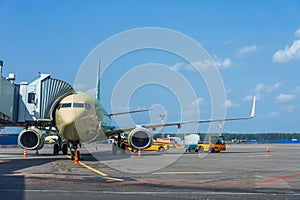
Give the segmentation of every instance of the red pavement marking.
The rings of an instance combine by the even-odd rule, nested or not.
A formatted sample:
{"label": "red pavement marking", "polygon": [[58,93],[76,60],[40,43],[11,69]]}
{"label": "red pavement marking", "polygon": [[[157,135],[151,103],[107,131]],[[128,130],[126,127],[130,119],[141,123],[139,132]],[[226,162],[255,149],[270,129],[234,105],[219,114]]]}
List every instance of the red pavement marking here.
{"label": "red pavement marking", "polygon": [[[146,182],[148,181],[142,182],[134,182],[136,181],[128,182],[110,182],[108,183],[104,181],[102,182],[80,182],[80,184],[109,184],[128,185],[250,185],[261,184],[265,184],[282,180],[289,179],[297,177],[300,177],[300,174],[293,174],[291,175],[283,176],[279,177],[255,182],[237,181],[210,181],[190,182],[162,182],[157,181],[151,182],[152,181]],[[63,181],[49,182],[29,181],[29,182],[24,183],[28,185],[47,184],[63,185],[72,184],[76,184],[79,182],[75,181],[74,182],[68,181]]]}

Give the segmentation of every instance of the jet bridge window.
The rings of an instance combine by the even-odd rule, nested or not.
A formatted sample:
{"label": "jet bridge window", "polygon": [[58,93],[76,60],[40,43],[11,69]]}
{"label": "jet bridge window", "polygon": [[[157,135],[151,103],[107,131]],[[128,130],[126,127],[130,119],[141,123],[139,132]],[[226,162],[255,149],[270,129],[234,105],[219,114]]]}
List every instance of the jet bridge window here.
{"label": "jet bridge window", "polygon": [[36,94],[34,93],[28,93],[28,98],[27,102],[30,103],[35,103]]}

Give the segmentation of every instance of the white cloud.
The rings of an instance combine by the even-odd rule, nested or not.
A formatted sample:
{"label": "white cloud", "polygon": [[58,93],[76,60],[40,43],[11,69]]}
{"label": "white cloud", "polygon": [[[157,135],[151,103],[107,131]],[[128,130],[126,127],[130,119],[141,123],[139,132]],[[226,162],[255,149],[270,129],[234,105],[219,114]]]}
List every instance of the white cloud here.
{"label": "white cloud", "polygon": [[234,103],[230,100],[226,100],[223,106],[225,106],[225,108],[235,107],[239,105]]}
{"label": "white cloud", "polygon": [[197,69],[202,70],[206,70],[214,66],[214,63],[209,59],[204,59],[206,60],[199,61],[195,61],[191,63],[191,64],[197,68]]}
{"label": "white cloud", "polygon": [[297,37],[300,37],[300,27],[295,33],[296,38]]}
{"label": "white cloud", "polygon": [[189,71],[197,71],[197,69],[200,70],[207,70],[213,67],[217,67],[220,69],[228,68],[231,67],[232,62],[231,61],[229,58],[224,58],[226,59],[216,59],[213,61],[209,59],[205,59],[200,61],[195,61],[191,63],[190,64],[181,62],[177,63],[176,63],[172,66],[170,68],[176,71],[184,70]]}
{"label": "white cloud", "polygon": [[239,50],[239,54],[238,52],[239,57],[244,57],[256,51],[257,50],[257,46],[255,45],[250,45],[252,46],[247,46]]}
{"label": "white cloud", "polygon": [[254,89],[252,89],[251,93],[246,95],[242,100],[245,101],[252,101],[255,94],[257,100],[260,100],[265,94],[274,92],[280,88],[282,84],[280,83],[276,83],[272,85],[267,85],[263,83],[260,83],[256,85]]}
{"label": "white cloud", "polygon": [[261,83],[260,83],[255,87],[254,91],[257,93],[258,93],[264,90],[265,86],[266,88],[265,84]]}
{"label": "white cloud", "polygon": [[283,93],[279,94],[276,98],[276,101],[281,103],[284,102],[290,101],[294,99],[295,97],[295,95],[291,94],[284,94]]}
{"label": "white cloud", "polygon": [[277,83],[273,85],[269,86],[268,86],[263,83],[261,83],[257,84],[257,85],[253,91],[256,93],[262,93],[260,92],[266,93],[270,93],[277,90],[281,87],[281,83]]}
{"label": "white cloud", "polygon": [[224,41],[225,46],[226,45],[234,43],[236,40],[237,39],[232,39]]}
{"label": "white cloud", "polygon": [[229,58],[226,58],[222,60],[215,60],[215,63],[219,69],[223,69],[231,67],[232,62],[231,61]]}
{"label": "white cloud", "polygon": [[274,111],[270,113],[269,112],[268,117],[273,118],[277,117],[281,114],[278,113],[280,112]]}
{"label": "white cloud", "polygon": [[254,95],[251,95],[249,94],[247,95],[241,100],[246,101],[252,101],[254,97]]}
{"label": "white cloud", "polygon": [[197,99],[193,101],[192,101],[191,105],[194,106],[198,106],[204,104],[205,100],[204,102],[204,98],[199,98]]}
{"label": "white cloud", "polygon": [[288,106],[286,110],[288,111],[286,112],[294,112],[295,111],[297,107],[294,105],[290,105],[292,106]]}
{"label": "white cloud", "polygon": [[278,50],[273,56],[272,61],[280,63],[287,63],[293,60],[300,60],[300,40],[295,40],[291,46],[287,46],[283,49]]}
{"label": "white cloud", "polygon": [[292,93],[296,94],[300,93],[300,86],[297,86],[296,88],[292,90]]}
{"label": "white cloud", "polygon": [[183,70],[192,71],[196,71],[194,67],[191,65],[183,63],[177,63],[175,64],[170,68],[176,71]]}
{"label": "white cloud", "polygon": [[217,67],[220,69],[228,68],[231,67],[232,63],[231,59],[227,58],[223,59],[214,58],[213,61],[209,59],[205,59],[200,61],[195,61],[189,64],[181,63],[177,63],[171,67],[172,69],[177,70],[183,70],[196,71],[195,67],[198,69],[202,70],[206,70],[212,67],[218,66]]}
{"label": "white cloud", "polygon": [[277,83],[271,86],[267,86],[266,91],[268,93],[270,93],[280,88],[281,87],[281,83]]}

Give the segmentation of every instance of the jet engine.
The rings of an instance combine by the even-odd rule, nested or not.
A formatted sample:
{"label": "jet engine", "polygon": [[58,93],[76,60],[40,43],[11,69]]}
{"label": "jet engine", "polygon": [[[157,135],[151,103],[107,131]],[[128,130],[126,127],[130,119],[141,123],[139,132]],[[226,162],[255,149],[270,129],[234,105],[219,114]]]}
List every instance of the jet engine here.
{"label": "jet engine", "polygon": [[37,150],[41,149],[44,145],[44,137],[41,131],[42,130],[40,130],[36,128],[30,128],[28,129],[23,129],[19,135],[18,138],[18,144],[21,148],[29,150]]}
{"label": "jet engine", "polygon": [[143,149],[147,148],[151,146],[153,141],[152,133],[147,129],[142,127],[138,127],[134,129],[128,134],[128,142],[130,145],[131,146],[136,149]]}

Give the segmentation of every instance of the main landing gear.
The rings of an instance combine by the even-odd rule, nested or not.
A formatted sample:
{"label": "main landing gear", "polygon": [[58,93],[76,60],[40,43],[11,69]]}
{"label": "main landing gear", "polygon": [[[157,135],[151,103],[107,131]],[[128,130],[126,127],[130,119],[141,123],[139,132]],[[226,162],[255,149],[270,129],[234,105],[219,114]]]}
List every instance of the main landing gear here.
{"label": "main landing gear", "polygon": [[58,141],[54,144],[53,151],[54,156],[59,154],[59,150],[60,152],[61,150],[63,155],[67,155],[68,153],[68,147],[70,147],[70,155],[72,160],[74,160],[76,153],[77,150],[78,159],[80,157],[80,153],[77,149],[79,144],[79,141],[71,142],[70,142],[67,144],[66,142],[62,142],[61,138],[59,137]]}
{"label": "main landing gear", "polygon": [[62,150],[63,155],[67,155],[68,153],[68,146],[66,142],[62,142],[61,138],[59,136],[58,141],[55,142],[53,149],[53,153],[54,155],[58,155],[60,150],[61,152]]}

